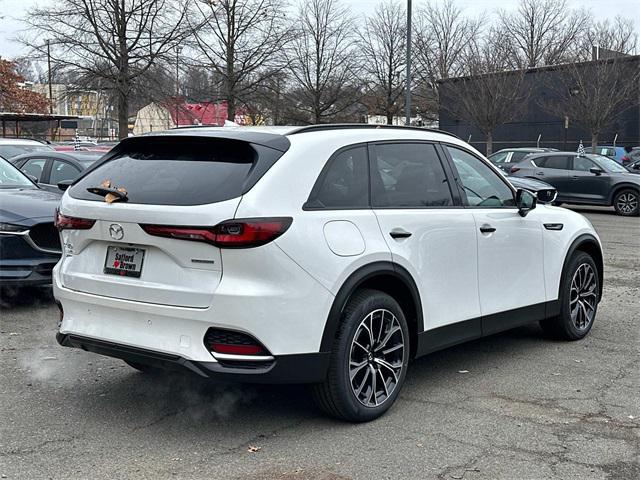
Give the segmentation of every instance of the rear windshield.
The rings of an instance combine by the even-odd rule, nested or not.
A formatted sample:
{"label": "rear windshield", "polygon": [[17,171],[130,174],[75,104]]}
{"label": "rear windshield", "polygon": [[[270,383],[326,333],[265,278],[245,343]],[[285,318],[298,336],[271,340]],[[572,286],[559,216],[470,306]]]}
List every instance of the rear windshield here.
{"label": "rear windshield", "polygon": [[108,180],[112,187],[126,189],[129,203],[164,205],[196,205],[218,202],[238,197],[245,193],[259,156],[255,148],[247,142],[222,139],[188,139],[183,137],[155,138],[151,137],[129,142],[121,153],[89,170],[69,191],[73,198],[98,201],[105,201],[102,196],[87,192],[87,188],[99,186]]}

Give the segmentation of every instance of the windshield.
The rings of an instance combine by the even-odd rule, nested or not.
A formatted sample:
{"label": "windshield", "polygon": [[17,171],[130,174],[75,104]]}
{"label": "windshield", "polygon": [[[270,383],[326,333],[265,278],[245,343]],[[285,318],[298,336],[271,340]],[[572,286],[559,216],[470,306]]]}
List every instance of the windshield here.
{"label": "windshield", "polygon": [[587,155],[587,157],[593,160],[604,169],[608,172],[613,173],[624,173],[629,171],[626,168],[614,160],[608,157],[594,154],[595,155]]}
{"label": "windshield", "polygon": [[0,159],[0,188],[35,188],[34,184],[21,172],[7,161],[3,159]]}
{"label": "windshield", "polygon": [[23,154],[32,152],[45,150],[49,151],[53,149],[43,144],[42,145],[36,144],[24,144],[22,145],[0,145],[0,157],[7,159]]}

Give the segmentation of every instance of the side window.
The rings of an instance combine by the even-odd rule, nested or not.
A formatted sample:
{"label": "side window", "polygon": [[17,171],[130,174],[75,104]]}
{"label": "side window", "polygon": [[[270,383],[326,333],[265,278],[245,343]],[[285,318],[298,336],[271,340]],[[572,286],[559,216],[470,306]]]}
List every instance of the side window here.
{"label": "side window", "polygon": [[518,151],[519,152],[514,152],[511,158],[510,162],[512,163],[516,163],[521,161],[527,154],[528,156],[528,152],[524,152]]}
{"label": "side window", "polygon": [[537,165],[543,168],[558,169],[569,169],[568,163],[570,157],[564,156],[550,156],[545,158],[544,165],[540,165],[536,160]]}
{"label": "side window", "polygon": [[507,161],[507,158],[509,154],[509,152],[497,152],[489,157],[489,159],[492,163],[496,164],[497,163],[502,163]]}
{"label": "side window", "polygon": [[368,159],[366,146],[359,146],[342,151],[334,156],[323,170],[312,191],[309,199],[305,206],[307,208],[359,208],[368,207],[369,203],[368,172]]}
{"label": "side window", "polygon": [[588,172],[590,168],[596,167],[596,165],[590,160],[584,157],[574,157],[573,160],[573,170]]}
{"label": "side window", "polygon": [[66,180],[73,180],[79,175],[80,171],[74,166],[70,163],[58,160],[54,160],[52,166],[51,170],[49,183],[55,185],[60,182]]}
{"label": "side window", "polygon": [[516,205],[512,191],[500,177],[498,173],[495,172],[488,166],[478,158],[460,149],[453,147],[447,147],[458,173],[460,185],[466,194],[467,204],[471,206],[494,207],[510,207]]}
{"label": "side window", "polygon": [[433,144],[409,143],[394,143],[390,144],[377,144],[372,147],[373,155],[371,166],[371,174],[372,182],[371,186],[372,206],[377,207],[422,207],[445,206],[453,205],[453,201],[447,178],[435,148]]}
{"label": "side window", "polygon": [[38,183],[42,180],[42,176],[44,169],[46,159],[30,159],[25,162],[21,168],[22,172],[37,179]]}

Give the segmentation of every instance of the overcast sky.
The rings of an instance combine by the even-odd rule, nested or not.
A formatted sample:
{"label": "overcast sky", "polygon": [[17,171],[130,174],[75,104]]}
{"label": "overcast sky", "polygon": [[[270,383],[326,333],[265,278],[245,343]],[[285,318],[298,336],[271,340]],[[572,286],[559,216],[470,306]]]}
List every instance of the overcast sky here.
{"label": "overcast sky", "polygon": [[[43,5],[55,2],[55,0],[0,0],[0,57],[10,58],[24,53],[22,47],[11,40],[17,35],[22,26],[19,21],[24,15],[28,8],[36,4]],[[568,0],[573,7],[585,7],[590,9],[597,18],[612,17],[616,15],[623,15],[633,19],[638,30],[640,30],[640,11],[638,0]],[[517,8],[518,0],[456,0],[457,5],[468,14],[474,16],[480,16],[485,12],[491,14],[498,8],[513,9]],[[349,5],[355,15],[363,15],[369,13],[380,0],[342,0],[345,4]],[[414,6],[427,0],[414,0]],[[291,0],[294,5],[298,0]]]}

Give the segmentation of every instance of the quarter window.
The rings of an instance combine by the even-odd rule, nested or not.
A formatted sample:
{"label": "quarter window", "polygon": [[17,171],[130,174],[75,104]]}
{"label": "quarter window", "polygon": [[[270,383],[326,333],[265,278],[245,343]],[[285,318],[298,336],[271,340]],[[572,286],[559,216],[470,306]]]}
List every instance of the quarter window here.
{"label": "quarter window", "polygon": [[377,144],[372,147],[373,154],[371,171],[372,183],[371,187],[372,205],[376,207],[422,207],[449,206],[453,204],[452,197],[447,178],[435,148],[433,144],[409,143],[393,143],[391,144]]}
{"label": "quarter window", "polygon": [[368,182],[368,160],[366,146],[358,146],[340,152],[333,157],[323,171],[311,194],[309,201],[305,204],[305,208],[359,208],[368,207],[369,203]]}
{"label": "quarter window", "polygon": [[460,149],[452,147],[447,147],[459,175],[459,183],[465,194],[468,206],[495,207],[510,207],[515,205],[515,203],[512,191],[500,177],[498,173],[494,172],[491,168],[478,158]]}

